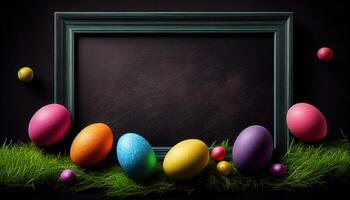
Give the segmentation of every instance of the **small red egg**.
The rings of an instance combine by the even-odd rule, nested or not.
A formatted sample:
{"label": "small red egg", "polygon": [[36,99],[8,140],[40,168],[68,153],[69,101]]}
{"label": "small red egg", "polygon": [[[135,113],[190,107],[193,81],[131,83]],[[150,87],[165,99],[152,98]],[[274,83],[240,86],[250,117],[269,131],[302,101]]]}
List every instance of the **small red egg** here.
{"label": "small red egg", "polygon": [[291,133],[302,142],[316,142],[322,140],[326,136],[327,130],[327,124],[326,120],[324,116],[317,108],[312,105],[305,103],[299,103],[294,105],[288,110],[287,115],[287,125]]}
{"label": "small red egg", "polygon": [[322,47],[324,48],[320,48],[317,53],[318,58],[322,61],[330,61],[333,57],[333,52],[330,48],[326,47]]}
{"label": "small red egg", "polygon": [[223,159],[224,159],[225,155],[226,157],[226,152],[225,148],[221,146],[218,146],[214,148],[211,152],[211,156],[214,160],[219,161]]}

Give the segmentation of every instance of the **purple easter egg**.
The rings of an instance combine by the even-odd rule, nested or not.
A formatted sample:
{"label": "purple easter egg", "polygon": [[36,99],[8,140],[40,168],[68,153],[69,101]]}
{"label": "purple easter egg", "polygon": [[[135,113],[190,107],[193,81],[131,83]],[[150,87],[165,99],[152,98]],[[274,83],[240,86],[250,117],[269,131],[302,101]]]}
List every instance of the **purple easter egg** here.
{"label": "purple easter egg", "polygon": [[236,139],[233,146],[232,153],[232,158],[235,165],[240,171],[251,172],[260,170],[264,168],[267,164],[270,159],[271,159],[273,151],[273,143],[271,133],[267,129],[262,126],[258,125],[254,125],[248,127],[242,131]]}
{"label": "purple easter egg", "polygon": [[69,169],[66,169],[62,171],[59,178],[61,182],[65,183],[69,183],[73,181],[74,181],[75,177],[75,175],[74,171],[73,171]]}
{"label": "purple easter egg", "polygon": [[281,178],[285,175],[286,171],[286,166],[284,164],[280,163],[276,163],[272,165],[270,169],[270,172],[272,176],[277,178]]}

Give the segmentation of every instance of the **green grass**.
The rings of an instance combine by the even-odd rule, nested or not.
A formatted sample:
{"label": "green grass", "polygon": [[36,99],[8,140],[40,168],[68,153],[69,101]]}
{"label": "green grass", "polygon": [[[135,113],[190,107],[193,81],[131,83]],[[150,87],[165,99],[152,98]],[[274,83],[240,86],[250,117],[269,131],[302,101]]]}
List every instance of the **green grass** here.
{"label": "green grass", "polygon": [[75,165],[73,165],[67,157],[60,155],[53,155],[45,154],[37,147],[31,144],[3,144],[0,149],[0,184],[7,187],[12,188],[31,188],[35,189],[38,185],[56,184],[58,178],[58,174],[65,168],[70,168],[76,171],[77,175],[81,176],[82,171],[78,169]]}
{"label": "green grass", "polygon": [[[181,192],[186,193],[206,191],[243,191],[255,189],[278,190],[283,190],[285,191],[324,187],[335,182],[349,182],[350,178],[350,144],[345,141],[339,141],[335,143],[320,145],[293,144],[286,155],[282,158],[282,162],[285,163],[288,169],[286,176],[281,179],[272,178],[269,174],[267,169],[261,172],[253,174],[242,174],[234,168],[232,173],[228,176],[222,176],[215,170],[216,166],[215,162],[211,160],[207,168],[199,176],[187,181],[176,182],[169,179],[162,172],[160,162],[158,173],[148,180],[142,181],[136,181],[128,178],[116,163],[93,169],[80,169],[70,162],[69,157],[65,155],[46,153],[41,149],[31,144],[5,144],[0,147],[0,186],[6,188],[20,190],[52,189],[75,192],[98,189],[110,196],[115,196],[124,197],[136,195],[160,195],[170,192]],[[57,180],[61,170],[69,168],[75,171],[77,178],[73,184],[64,185]],[[227,149],[230,145],[225,141],[221,144]]]}
{"label": "green grass", "polygon": [[314,145],[294,144],[287,154],[283,158],[284,163],[288,166],[288,173],[286,177],[280,181],[275,183],[270,183],[270,187],[277,190],[283,189],[284,190],[294,190],[315,187],[325,187],[334,182],[348,182],[350,179],[350,144],[344,140],[335,143],[329,144]]}

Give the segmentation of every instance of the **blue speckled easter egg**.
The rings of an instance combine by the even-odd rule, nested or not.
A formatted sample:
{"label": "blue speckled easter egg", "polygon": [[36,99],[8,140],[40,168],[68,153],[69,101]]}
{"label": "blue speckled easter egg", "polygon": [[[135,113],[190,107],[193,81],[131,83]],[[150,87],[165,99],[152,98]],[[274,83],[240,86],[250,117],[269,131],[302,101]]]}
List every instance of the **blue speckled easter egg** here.
{"label": "blue speckled easter egg", "polygon": [[130,178],[137,179],[145,179],[151,176],[155,172],[157,163],[156,157],[154,152],[150,144],[141,136],[137,134],[133,133],[126,133],[120,137],[117,143],[117,147],[116,149],[117,153],[117,157],[120,165],[123,170]]}

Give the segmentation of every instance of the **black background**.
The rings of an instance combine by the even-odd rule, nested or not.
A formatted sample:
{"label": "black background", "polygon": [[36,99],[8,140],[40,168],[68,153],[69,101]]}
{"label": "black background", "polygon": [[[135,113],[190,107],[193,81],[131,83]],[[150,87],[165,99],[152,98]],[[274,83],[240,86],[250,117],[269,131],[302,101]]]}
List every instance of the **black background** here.
{"label": "black background", "polygon": [[78,36],[76,48],[77,53],[76,78],[76,130],[80,130],[89,124],[97,122],[104,122],[111,126],[117,141],[121,134],[131,132],[139,133],[149,141],[152,146],[172,146],[185,139],[196,138],[204,141],[209,145],[215,141],[222,141],[226,139],[233,141],[236,135],[246,127],[255,124],[260,124],[273,132],[273,100],[274,49],[273,34],[142,34],[86,35]]}
{"label": "black background", "polygon": [[[339,128],[342,128],[345,134],[349,135],[350,129],[348,114],[350,110],[349,102],[350,98],[349,91],[350,84],[349,73],[349,24],[347,20],[348,8],[345,4],[337,1],[285,0],[237,0],[233,1],[225,0],[204,0],[200,1],[186,0],[168,1],[164,0],[154,1],[141,1],[137,0],[121,1],[114,0],[106,1],[77,0],[73,1],[55,0],[50,1],[46,0],[31,1],[27,0],[14,0],[1,4],[1,73],[0,77],[1,97],[1,114],[0,125],[1,140],[7,139],[28,141],[26,130],[28,121],[35,110],[53,101],[53,12],[58,11],[239,11],[294,11],[294,102],[308,102],[313,104],[321,110],[327,118],[329,129],[328,136],[332,137],[340,134]],[[329,196],[320,191],[296,193],[280,193],[260,192],[230,195],[226,194],[226,198],[267,198],[278,199],[334,197],[346,192],[335,184],[334,189]],[[102,198],[99,194],[94,193],[86,195],[52,194],[49,198],[46,193],[36,194],[26,194],[27,199],[31,198],[36,199],[91,198]],[[25,84],[17,80],[17,70],[24,65],[31,65],[36,74],[36,80],[29,84]],[[321,63],[316,56],[317,49],[323,46],[329,46],[334,50],[335,56],[333,61],[329,63]],[[20,193],[9,193],[12,197],[17,197]]]}

